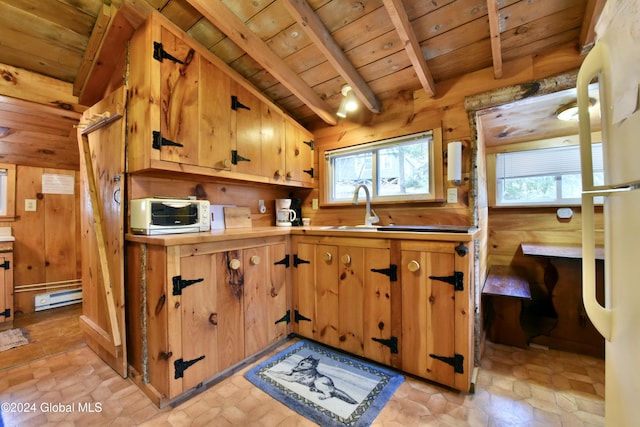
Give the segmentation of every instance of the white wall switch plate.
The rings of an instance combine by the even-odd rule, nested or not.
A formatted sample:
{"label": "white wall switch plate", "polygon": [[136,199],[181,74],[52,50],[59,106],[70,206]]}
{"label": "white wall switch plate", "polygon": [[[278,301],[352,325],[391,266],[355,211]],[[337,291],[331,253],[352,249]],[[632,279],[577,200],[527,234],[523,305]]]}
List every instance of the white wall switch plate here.
{"label": "white wall switch plate", "polygon": [[318,200],[319,199],[316,198],[312,199],[312,208],[313,210],[317,210],[318,208]]}
{"label": "white wall switch plate", "polygon": [[447,203],[457,203],[458,201],[458,189],[456,188],[448,188],[447,191]]}
{"label": "white wall switch plate", "polygon": [[28,211],[33,212],[37,210],[37,200],[35,199],[25,199],[25,211]]}

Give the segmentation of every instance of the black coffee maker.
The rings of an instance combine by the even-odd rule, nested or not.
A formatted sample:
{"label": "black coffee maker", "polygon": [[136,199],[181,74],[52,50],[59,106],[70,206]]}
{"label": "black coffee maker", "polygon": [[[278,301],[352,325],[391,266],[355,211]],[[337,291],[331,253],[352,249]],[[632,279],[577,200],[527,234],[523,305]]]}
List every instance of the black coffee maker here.
{"label": "black coffee maker", "polygon": [[292,227],[293,226],[302,226],[302,200],[298,198],[293,198],[293,197],[292,193],[290,196],[291,200],[291,204],[290,209],[294,210],[296,214],[296,219],[291,222]]}

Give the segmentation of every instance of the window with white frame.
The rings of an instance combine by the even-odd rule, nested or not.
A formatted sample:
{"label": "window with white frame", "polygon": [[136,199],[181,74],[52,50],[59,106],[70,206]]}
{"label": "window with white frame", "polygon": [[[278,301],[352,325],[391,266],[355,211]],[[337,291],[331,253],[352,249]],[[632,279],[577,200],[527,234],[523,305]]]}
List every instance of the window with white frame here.
{"label": "window with white frame", "polygon": [[[500,153],[496,153],[496,206],[502,206],[559,205],[580,204],[582,190],[580,156],[579,145]],[[593,144],[593,158],[594,184],[601,186],[604,182],[602,148],[602,143]]]}
{"label": "window with white frame", "polygon": [[433,174],[433,131],[410,135],[325,152],[328,203],[338,203],[352,200],[356,186],[361,183],[368,187],[373,201],[425,200],[433,198],[434,179]]}
{"label": "window with white frame", "polygon": [[6,216],[8,209],[8,201],[9,200],[8,193],[8,173],[7,169],[0,169],[0,216]]}

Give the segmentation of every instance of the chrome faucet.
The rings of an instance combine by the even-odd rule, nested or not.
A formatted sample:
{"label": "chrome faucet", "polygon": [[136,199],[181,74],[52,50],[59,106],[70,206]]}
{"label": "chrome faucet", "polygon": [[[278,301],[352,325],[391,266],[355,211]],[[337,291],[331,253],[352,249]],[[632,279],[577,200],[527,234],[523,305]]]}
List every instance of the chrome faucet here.
{"label": "chrome faucet", "polygon": [[365,191],[366,201],[365,226],[370,226],[374,223],[376,223],[379,221],[379,217],[376,214],[371,208],[371,201],[370,194],[369,190],[367,186],[363,184],[358,184],[355,189],[353,199],[353,205],[358,205],[358,199],[359,191],[362,187]]}

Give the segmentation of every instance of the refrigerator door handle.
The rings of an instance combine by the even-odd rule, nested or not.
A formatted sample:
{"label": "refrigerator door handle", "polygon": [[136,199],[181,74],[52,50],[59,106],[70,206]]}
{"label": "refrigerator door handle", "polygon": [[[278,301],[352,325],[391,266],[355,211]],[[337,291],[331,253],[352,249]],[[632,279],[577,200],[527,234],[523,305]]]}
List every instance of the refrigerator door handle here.
{"label": "refrigerator door handle", "polygon": [[583,190],[581,194],[595,196],[609,196],[618,193],[623,193],[635,190],[640,189],[640,182],[634,182],[632,183],[624,184],[612,186],[595,186],[587,190]]}
{"label": "refrigerator door handle", "polygon": [[[582,272],[582,292],[585,309],[592,323],[606,340],[611,341],[612,319],[612,310],[599,304],[596,297],[596,275],[594,209],[594,194],[590,191],[595,189],[593,183],[592,145],[588,87],[592,79],[599,75],[601,99],[605,85],[603,71],[605,65],[610,59],[604,43],[596,43],[583,62],[577,77],[577,93],[579,113],[579,127],[582,179],[582,188],[585,190],[582,195],[582,245],[583,249]],[[606,117],[602,118],[603,136],[608,134],[605,128],[606,122]],[[611,189],[607,189],[607,193],[611,193]],[[607,111],[602,111],[604,117]],[[605,301],[609,300],[605,296]]]}

